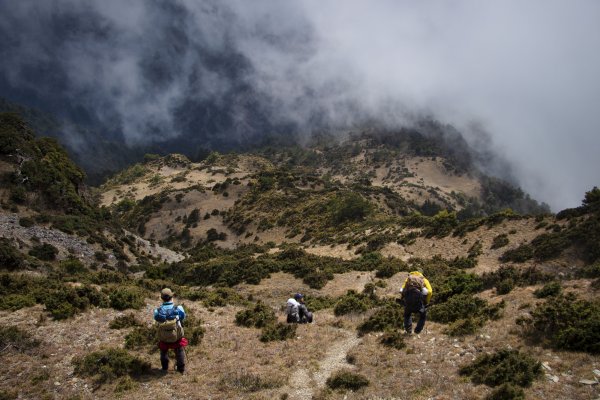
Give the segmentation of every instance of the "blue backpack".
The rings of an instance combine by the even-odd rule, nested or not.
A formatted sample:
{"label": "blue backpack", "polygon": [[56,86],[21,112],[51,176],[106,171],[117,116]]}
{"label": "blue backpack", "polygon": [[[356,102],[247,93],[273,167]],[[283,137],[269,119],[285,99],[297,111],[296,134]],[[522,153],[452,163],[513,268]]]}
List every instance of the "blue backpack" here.
{"label": "blue backpack", "polygon": [[169,320],[177,319],[179,315],[177,311],[178,305],[175,305],[171,308],[167,308],[169,309],[162,307],[162,306],[158,308],[158,313],[155,319],[157,322],[161,323],[166,321]]}

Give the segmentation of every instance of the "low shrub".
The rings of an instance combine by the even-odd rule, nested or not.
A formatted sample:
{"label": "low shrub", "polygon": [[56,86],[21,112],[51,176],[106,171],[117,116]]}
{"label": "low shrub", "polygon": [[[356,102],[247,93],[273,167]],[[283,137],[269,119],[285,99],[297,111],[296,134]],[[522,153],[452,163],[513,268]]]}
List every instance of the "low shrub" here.
{"label": "low shrub", "polygon": [[113,348],[94,352],[89,354],[84,357],[78,357],[73,360],[75,375],[86,377],[88,376],[93,377],[100,383],[111,381],[115,378],[128,375],[134,377],[149,373],[151,369],[150,363],[132,355],[125,350]]}
{"label": "low shrub", "polygon": [[223,307],[227,305],[246,305],[248,302],[238,293],[233,289],[224,287],[220,287],[213,290],[203,289],[195,290],[183,293],[183,297],[189,298],[190,300],[197,301],[201,301],[205,307]]}
{"label": "low shrub", "polygon": [[29,252],[29,256],[30,255],[39,259],[43,261],[51,261],[55,260],[57,255],[59,251],[56,247],[52,245],[47,243],[42,243],[44,244],[33,246]]}
{"label": "low shrub", "polygon": [[478,262],[477,258],[473,257],[457,257],[448,263],[451,268],[462,269],[467,269],[476,267]]}
{"label": "low shrub", "polygon": [[502,266],[495,271],[483,274],[481,277],[483,289],[497,288],[504,281],[508,280],[512,281],[513,285],[522,286],[535,285],[535,284],[548,282],[556,278],[553,275],[542,272],[538,267],[531,267],[524,269],[520,269],[513,266]]}
{"label": "low shrub", "polygon": [[549,283],[548,283],[541,288],[534,291],[534,296],[538,298],[544,298],[552,296],[556,296],[562,293],[562,287],[559,281],[554,281]]}
{"label": "low shrub", "polygon": [[370,383],[368,379],[362,375],[346,370],[336,372],[326,380],[326,385],[330,388],[334,390],[338,389],[356,391],[363,387],[367,387]]}
{"label": "low shrub", "polygon": [[476,333],[479,328],[483,325],[485,321],[480,318],[474,318],[470,317],[457,320],[449,325],[443,332],[450,336],[463,336],[472,334]]}
{"label": "low shrub", "polygon": [[118,286],[113,289],[109,295],[110,303],[110,307],[111,307],[117,310],[136,309],[142,308],[145,304],[144,299],[145,295],[143,291],[137,287],[133,286]]}
{"label": "low shrub", "polygon": [[3,352],[12,348],[18,350],[16,351],[24,352],[28,351],[40,345],[40,341],[31,337],[28,333],[24,331],[20,328],[15,326],[0,326],[0,348],[2,348]]}
{"label": "low shrub", "polygon": [[391,347],[397,349],[401,349],[406,347],[406,343],[404,341],[404,337],[401,332],[396,330],[392,332],[387,332],[382,335],[379,341],[381,344],[387,347]]}
{"label": "low shrub", "polygon": [[507,278],[497,283],[495,289],[496,287],[496,293],[499,295],[503,295],[507,294],[511,292],[515,286],[513,279],[509,278]]}
{"label": "low shrub", "polygon": [[475,384],[485,384],[492,387],[508,383],[524,387],[529,387],[535,379],[543,375],[541,363],[530,356],[516,350],[502,349],[493,354],[484,354],[478,357],[471,363],[460,368],[459,373],[470,377]]}
{"label": "low shrub", "polygon": [[202,338],[204,337],[205,331],[204,327],[202,325],[202,320],[194,315],[190,309],[186,309],[186,317],[182,324],[184,328],[184,332],[190,346],[195,346],[201,343]]}
{"label": "low shrub", "polygon": [[334,315],[339,316],[344,315],[352,313],[362,313],[373,307],[373,302],[369,296],[365,294],[360,294],[353,290],[349,290],[346,294],[340,297],[335,304],[334,309]]}
{"label": "low shrub", "polygon": [[0,310],[6,310],[15,311],[19,309],[34,306],[36,303],[36,299],[30,294],[9,294],[0,296]]}
{"label": "low shrub", "polygon": [[116,317],[110,322],[109,327],[111,329],[123,329],[133,327],[137,327],[142,325],[140,321],[139,321],[132,312],[128,314],[120,315]]}
{"label": "low shrub", "polygon": [[578,271],[578,276],[585,278],[600,278],[600,262],[591,265],[587,265]]}
{"label": "low shrub", "polygon": [[370,332],[383,331],[390,331],[402,328],[403,326],[403,308],[394,302],[389,302],[379,309],[370,317],[359,325],[357,329],[360,335],[363,335]]}
{"label": "low shrub", "polygon": [[505,246],[509,244],[508,234],[501,234],[495,237],[494,237],[490,248],[493,249],[497,249]]}
{"label": "low shrub", "polygon": [[21,217],[19,220],[19,225],[26,228],[31,227],[35,224],[35,223],[34,219],[27,217]]}
{"label": "low shrub", "polygon": [[275,322],[277,318],[273,309],[260,301],[254,305],[254,307],[239,311],[236,315],[235,320],[236,324],[240,326],[262,328]]}
{"label": "low shrub", "polygon": [[124,347],[131,350],[136,349],[158,344],[157,331],[155,326],[150,327],[146,326],[137,326],[125,336],[125,343]]}
{"label": "low shrub", "polygon": [[94,288],[89,286],[74,288],[63,284],[62,286],[39,292],[39,295],[47,310],[51,314],[53,318],[58,320],[70,318],[76,314],[85,310],[91,305],[102,307],[108,306],[108,299],[105,295]]}
{"label": "low shrub", "polygon": [[450,298],[444,303],[431,306],[429,316],[432,321],[443,323],[451,323],[463,319],[480,317],[484,319],[497,319],[506,303],[502,302],[492,306],[488,305],[487,301],[480,299],[469,294],[459,294]]}
{"label": "low shrub", "polygon": [[263,327],[262,332],[260,337],[260,341],[264,342],[275,341],[281,341],[289,339],[294,338],[296,334],[297,324],[277,323],[271,323]]}
{"label": "low shrub", "polygon": [[79,260],[75,258],[70,258],[59,263],[59,268],[65,272],[70,275],[75,275],[87,272],[87,270],[84,264]]}
{"label": "low shrub", "polygon": [[554,348],[575,351],[582,351],[594,354],[600,354],[600,300],[588,301],[579,299],[572,293],[565,295],[558,295],[537,306],[529,318],[522,318],[517,320],[518,324],[524,327],[524,334],[534,340],[539,341]]}
{"label": "low shrub", "polygon": [[503,262],[507,262],[522,263],[528,260],[533,258],[534,250],[532,246],[528,244],[524,244],[514,249],[510,249],[503,253],[498,259]]}
{"label": "low shrub", "polygon": [[381,264],[376,270],[375,276],[381,279],[390,278],[394,275],[399,272],[408,270],[408,265],[402,261],[397,259],[393,259],[391,260],[384,260]]}
{"label": "low shrub", "polygon": [[519,387],[509,383],[505,383],[495,388],[488,396],[486,396],[485,400],[525,400],[525,394],[523,389]]}
{"label": "low shrub", "polygon": [[24,258],[22,254],[17,250],[9,240],[4,238],[0,238],[0,268],[5,269],[10,271],[14,271],[19,269],[23,267],[24,263]]}
{"label": "low shrub", "polygon": [[244,372],[224,376],[219,382],[218,386],[223,389],[228,390],[234,390],[244,392],[255,392],[263,390],[274,389],[283,386],[284,382],[279,379],[275,379],[271,377],[263,377],[256,374]]}
{"label": "low shrub", "polygon": [[326,296],[307,296],[305,306],[312,312],[313,312],[333,307],[337,303],[337,299]]}

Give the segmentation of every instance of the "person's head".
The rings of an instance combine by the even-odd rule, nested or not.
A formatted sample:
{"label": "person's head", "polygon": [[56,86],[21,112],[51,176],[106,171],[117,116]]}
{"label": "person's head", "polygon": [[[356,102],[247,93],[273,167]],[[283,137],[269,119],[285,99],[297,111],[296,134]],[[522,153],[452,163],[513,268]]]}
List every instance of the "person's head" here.
{"label": "person's head", "polygon": [[171,301],[174,295],[174,294],[170,288],[165,288],[161,290],[161,299],[166,302],[169,301]]}
{"label": "person's head", "polygon": [[300,293],[296,293],[294,296],[294,299],[299,302],[304,302],[304,295]]}

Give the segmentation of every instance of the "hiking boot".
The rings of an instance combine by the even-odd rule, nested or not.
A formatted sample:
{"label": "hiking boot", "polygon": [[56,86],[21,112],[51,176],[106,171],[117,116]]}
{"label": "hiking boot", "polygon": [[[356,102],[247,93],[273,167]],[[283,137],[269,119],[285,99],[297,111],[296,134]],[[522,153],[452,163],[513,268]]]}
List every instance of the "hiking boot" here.
{"label": "hiking boot", "polygon": [[185,370],[185,367],[183,366],[179,367],[181,366],[175,366],[175,370],[181,374],[183,374]]}

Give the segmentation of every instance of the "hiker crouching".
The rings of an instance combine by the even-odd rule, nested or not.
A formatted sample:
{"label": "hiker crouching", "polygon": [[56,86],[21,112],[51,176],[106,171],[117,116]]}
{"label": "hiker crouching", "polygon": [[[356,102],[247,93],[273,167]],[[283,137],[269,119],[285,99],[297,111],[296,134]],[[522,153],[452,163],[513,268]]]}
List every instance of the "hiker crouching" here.
{"label": "hiker crouching", "polygon": [[404,327],[407,334],[412,334],[412,313],[419,313],[419,320],[414,331],[417,335],[423,330],[426,320],[427,306],[432,297],[433,291],[429,281],[423,276],[422,271],[419,270],[410,272],[400,291],[405,304],[404,315]]}
{"label": "hiker crouching", "polygon": [[297,293],[291,298],[287,300],[286,308],[287,320],[288,323],[313,323],[313,314],[309,312],[304,302],[304,297],[301,293]]}
{"label": "hiker crouching", "polygon": [[188,341],[184,336],[182,322],[185,318],[186,314],[182,306],[178,305],[176,307],[172,301],[174,294],[169,288],[164,288],[161,292],[162,305],[154,310],[154,319],[158,326],[158,333],[161,365],[163,371],[167,371],[169,366],[169,358],[168,353],[171,348],[175,351],[176,359],[176,367],[178,372],[183,373],[185,369],[185,352],[184,348],[188,345]]}

